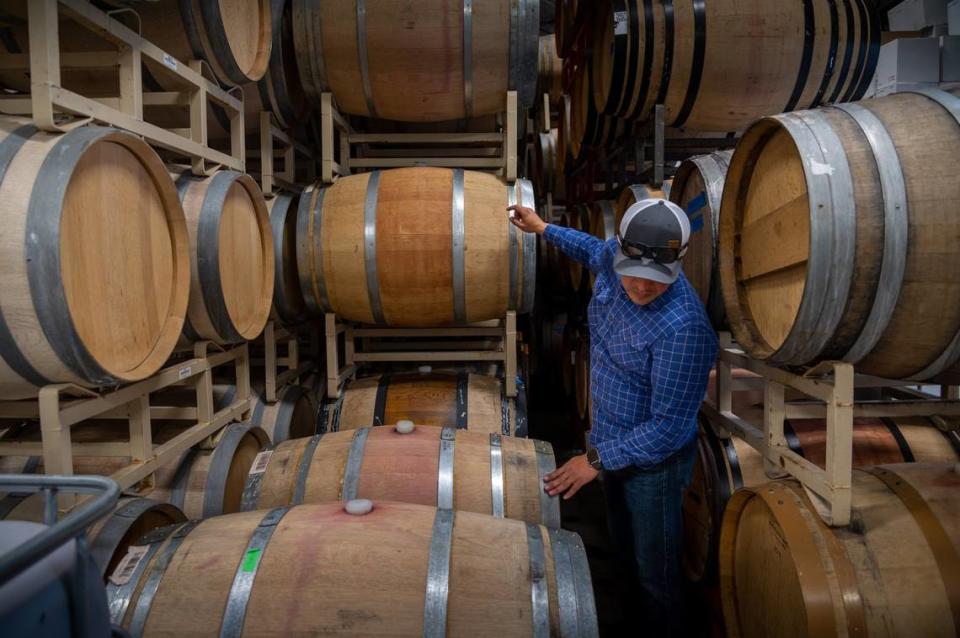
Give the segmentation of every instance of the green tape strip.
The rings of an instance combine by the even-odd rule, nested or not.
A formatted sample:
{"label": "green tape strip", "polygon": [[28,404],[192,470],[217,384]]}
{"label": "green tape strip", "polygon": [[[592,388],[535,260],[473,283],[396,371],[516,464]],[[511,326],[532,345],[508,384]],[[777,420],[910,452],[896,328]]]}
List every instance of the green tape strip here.
{"label": "green tape strip", "polygon": [[250,549],[245,554],[242,565],[242,571],[248,573],[256,571],[257,567],[262,551],[262,549]]}

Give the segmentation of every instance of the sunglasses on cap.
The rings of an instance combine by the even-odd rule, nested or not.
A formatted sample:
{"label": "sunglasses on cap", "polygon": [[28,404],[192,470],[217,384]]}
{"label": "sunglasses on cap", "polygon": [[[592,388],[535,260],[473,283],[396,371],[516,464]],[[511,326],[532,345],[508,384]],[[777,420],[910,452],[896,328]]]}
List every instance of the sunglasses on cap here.
{"label": "sunglasses on cap", "polygon": [[663,265],[667,265],[675,263],[683,257],[687,249],[687,245],[680,248],[668,247],[652,247],[644,244],[623,239],[618,233],[616,236],[622,253],[627,257],[633,259],[650,259],[659,264]]}

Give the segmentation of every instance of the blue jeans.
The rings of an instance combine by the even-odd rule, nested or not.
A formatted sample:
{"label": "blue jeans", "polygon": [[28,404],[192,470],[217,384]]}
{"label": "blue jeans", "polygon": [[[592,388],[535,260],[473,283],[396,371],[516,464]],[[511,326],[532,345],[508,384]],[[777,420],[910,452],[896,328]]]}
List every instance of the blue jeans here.
{"label": "blue jeans", "polygon": [[638,621],[647,634],[661,636],[683,636],[681,557],[682,545],[682,504],[683,494],[691,478],[696,449],[695,441],[659,465],[649,469],[631,468],[603,473],[602,481],[606,500],[610,532],[622,558],[635,568],[639,587],[637,605]]}

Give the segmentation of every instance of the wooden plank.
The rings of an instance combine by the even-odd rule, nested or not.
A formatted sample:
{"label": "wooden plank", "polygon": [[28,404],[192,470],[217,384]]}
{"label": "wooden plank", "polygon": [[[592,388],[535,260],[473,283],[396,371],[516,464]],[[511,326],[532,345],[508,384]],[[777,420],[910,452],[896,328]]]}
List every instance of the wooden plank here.
{"label": "wooden plank", "polygon": [[505,370],[504,377],[504,392],[507,397],[513,398],[517,396],[517,344],[516,315],[515,311],[508,311],[506,317],[504,328],[504,364]]}
{"label": "wooden plank", "polygon": [[138,120],[131,116],[107,107],[94,100],[79,95],[58,87],[49,87],[53,105],[74,113],[87,116],[99,121],[124,129],[141,136],[157,146],[192,157],[198,157],[240,171],[244,170],[243,162],[224,153],[214,150],[155,125]]}
{"label": "wooden plank", "polygon": [[[163,73],[175,75],[196,87],[203,87],[209,94],[211,98],[232,112],[243,112],[242,101],[221,88],[205,79],[201,74],[185,65],[177,63],[172,57],[155,45],[98,9],[91,4],[82,0],[59,0],[66,14],[90,28],[100,36],[121,43],[127,44],[139,50],[141,54],[153,60],[163,67],[157,69]],[[42,0],[55,4],[56,0]],[[30,1],[31,10],[36,2]]]}
{"label": "wooden plank", "polygon": [[516,91],[508,91],[506,105],[506,127],[504,143],[505,144],[503,160],[501,165],[503,168],[503,176],[507,182],[513,182],[517,180],[518,163],[517,156],[518,126],[518,100]]}
{"label": "wooden plank", "polygon": [[810,215],[808,198],[804,196],[795,199],[741,230],[741,245],[757,247],[764,246],[768,249],[743,251],[741,255],[741,280],[745,281],[805,263],[809,257],[809,219]]}
{"label": "wooden plank", "polygon": [[217,412],[209,422],[200,423],[167,442],[154,448],[154,453],[151,459],[140,463],[134,463],[120,470],[111,476],[124,489],[134,485],[151,474],[160,467],[174,461],[187,449],[201,442],[231,422],[241,419],[244,412],[249,411],[249,399]]}
{"label": "wooden plank", "polygon": [[57,132],[62,129],[55,123],[53,104],[53,88],[61,83],[59,49],[59,32],[57,0],[36,0],[28,4],[28,37],[31,44],[30,52],[31,97],[33,119],[37,127],[44,131]]}
{"label": "wooden plank", "polygon": [[334,114],[332,94],[326,92],[321,95],[321,180],[327,184],[333,183],[334,175],[340,172],[334,168],[335,161],[333,147],[334,141]]}
{"label": "wooden plank", "polygon": [[[131,453],[130,443],[126,441],[116,442],[72,442],[72,455],[79,456],[98,456],[129,457]],[[43,443],[39,441],[5,441],[0,444],[0,456],[43,456]],[[45,465],[45,474],[52,474],[47,471]]]}
{"label": "wooden plank", "polygon": [[721,349],[719,354],[720,358],[736,367],[744,368],[762,376],[778,382],[825,402],[830,399],[832,390],[831,382],[817,379],[805,378],[765,364],[759,361],[747,357],[743,352],[731,349]]}

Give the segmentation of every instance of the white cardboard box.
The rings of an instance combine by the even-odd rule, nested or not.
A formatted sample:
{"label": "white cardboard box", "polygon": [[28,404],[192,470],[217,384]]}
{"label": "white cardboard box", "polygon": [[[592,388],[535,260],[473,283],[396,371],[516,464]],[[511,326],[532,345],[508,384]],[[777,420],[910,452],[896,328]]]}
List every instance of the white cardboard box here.
{"label": "white cardboard box", "polygon": [[939,38],[941,59],[940,70],[940,81],[945,83],[960,82],[960,35],[954,36],[942,36]]}
{"label": "white cardboard box", "polygon": [[936,83],[940,81],[940,38],[901,38],[881,46],[877,67],[877,83],[880,88],[903,83]]}
{"label": "white cardboard box", "polygon": [[948,29],[949,35],[960,35],[960,0],[951,0],[948,5]]}
{"label": "white cardboard box", "polygon": [[904,0],[901,3],[888,11],[889,26],[891,31],[914,31],[947,23],[947,0]]}

